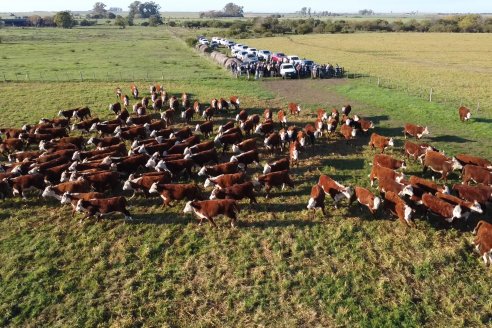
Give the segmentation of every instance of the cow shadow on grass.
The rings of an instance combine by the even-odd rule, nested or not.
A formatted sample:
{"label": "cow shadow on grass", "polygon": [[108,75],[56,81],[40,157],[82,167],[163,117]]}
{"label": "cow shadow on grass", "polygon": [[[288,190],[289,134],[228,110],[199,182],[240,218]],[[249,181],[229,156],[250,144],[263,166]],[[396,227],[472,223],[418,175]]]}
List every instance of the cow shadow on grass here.
{"label": "cow shadow on grass", "polygon": [[282,228],[290,226],[303,227],[313,227],[322,224],[324,224],[318,220],[317,221],[303,220],[300,219],[298,220],[287,219],[289,220],[281,219],[277,219],[273,218],[272,220],[252,221],[238,221],[238,228],[270,228],[277,227]]}
{"label": "cow shadow on grass", "polygon": [[389,116],[387,115],[377,115],[375,116],[369,116],[364,119],[366,119],[371,121],[376,125],[383,121],[385,121],[389,120]]}
{"label": "cow shadow on grass", "polygon": [[442,142],[459,143],[476,142],[476,141],[453,135],[439,135],[441,136],[431,137],[430,139],[435,142]]}
{"label": "cow shadow on grass", "polygon": [[133,215],[133,220],[127,220],[126,222],[129,224],[139,224],[146,223],[144,224],[165,225],[186,225],[192,222],[192,217],[183,213],[145,213],[143,214],[137,214]]}
{"label": "cow shadow on grass", "polygon": [[376,133],[383,136],[390,137],[396,137],[403,136],[403,128],[401,127],[377,127],[375,130]]}
{"label": "cow shadow on grass", "polygon": [[479,117],[477,117],[473,119],[474,122],[483,123],[492,123],[492,119]]}

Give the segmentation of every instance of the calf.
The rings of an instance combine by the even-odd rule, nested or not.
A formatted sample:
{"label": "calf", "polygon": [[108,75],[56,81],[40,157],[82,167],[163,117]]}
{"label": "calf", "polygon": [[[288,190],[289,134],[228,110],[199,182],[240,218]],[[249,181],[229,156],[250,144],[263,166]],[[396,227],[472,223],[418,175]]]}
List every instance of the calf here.
{"label": "calf", "polygon": [[433,150],[429,147],[424,144],[416,144],[409,141],[405,141],[404,146],[404,152],[406,157],[409,158],[411,155],[416,161],[417,159],[421,162],[423,162],[423,157],[424,157],[427,150]]}
{"label": "calf", "polygon": [[243,183],[245,182],[246,176],[244,172],[238,172],[240,173],[224,174],[215,177],[211,177],[207,178],[204,184],[205,189],[206,188],[211,187],[213,186],[221,188],[226,188],[232,186],[236,184]]}
{"label": "calf", "polygon": [[342,185],[326,175],[321,175],[318,181],[318,185],[323,189],[323,191],[333,199],[335,208],[337,208],[339,202],[344,196],[350,201],[354,194],[354,190],[350,187],[346,187]]}
{"label": "calf", "polygon": [[492,170],[492,164],[489,160],[479,157],[466,154],[459,154],[454,157],[463,165],[463,166],[469,164],[478,166],[486,168],[489,170]]}
{"label": "calf", "polygon": [[204,176],[215,177],[224,174],[229,174],[236,173],[239,171],[240,167],[244,166],[237,162],[226,162],[228,163],[223,163],[212,166],[206,166],[202,167],[200,171],[198,172],[198,176]]}
{"label": "calf", "polygon": [[374,182],[375,179],[379,179],[379,177],[386,177],[394,180],[398,182],[399,182],[404,178],[404,174],[402,173],[397,172],[391,169],[375,164],[376,165],[372,165],[370,176],[369,174],[371,186],[373,186]]}
{"label": "calf", "polygon": [[296,103],[290,103],[288,104],[288,108],[289,110],[291,115],[299,115],[301,110],[301,107]]}
{"label": "calf", "polygon": [[476,183],[480,183],[486,185],[492,185],[492,172],[485,168],[479,166],[467,164],[463,169],[462,178],[463,184],[469,184],[470,181],[474,181]]}
{"label": "calf", "polygon": [[213,121],[207,121],[201,124],[197,124],[195,130],[197,132],[201,132],[207,139],[213,131]]}
{"label": "calf", "polygon": [[460,219],[463,215],[460,205],[454,206],[447,202],[439,198],[428,193],[427,193],[422,196],[422,201],[424,206],[430,211],[438,215],[443,218],[448,222],[452,222],[455,218]]}
{"label": "calf", "polygon": [[381,199],[368,190],[364,188],[356,186],[355,189],[355,196],[358,202],[363,205],[367,207],[368,207],[369,211],[374,215],[376,211],[377,211],[381,204]]}
{"label": "calf", "polygon": [[249,138],[251,139],[247,139],[239,143],[232,145],[232,151],[235,153],[246,152],[248,151],[257,149],[257,147],[256,138]]}
{"label": "calf", "polygon": [[171,206],[170,204],[173,200],[176,201],[182,200],[186,198],[188,200],[203,199],[202,193],[199,187],[195,184],[162,184],[154,183],[149,190],[149,193],[158,193],[163,200],[163,206]]}
{"label": "calf", "polygon": [[476,249],[482,257],[485,265],[489,265],[492,261],[492,224],[482,220],[478,222],[478,223],[473,231],[473,234],[476,235],[474,242]]}
{"label": "calf", "polygon": [[87,107],[83,107],[78,109],[73,112],[73,118],[75,118],[81,121],[88,118],[92,118],[90,109]]}
{"label": "calf", "polygon": [[476,201],[472,202],[460,199],[460,198],[447,194],[439,192],[438,191],[435,195],[435,196],[451,204],[452,205],[460,205],[462,209],[468,211],[464,215],[466,219],[470,215],[470,211],[476,212],[483,215],[483,211],[481,205]]}
{"label": "calf", "polygon": [[42,191],[45,187],[44,176],[41,174],[28,174],[20,176],[11,178],[7,178],[7,181],[13,193],[13,196],[19,195],[26,199],[25,191],[36,189]]}
{"label": "calf", "polygon": [[414,196],[413,187],[410,185],[406,185],[398,182],[388,177],[379,177],[378,189],[380,193],[385,193],[389,191],[391,191],[397,194],[402,197],[406,195],[410,197]]}
{"label": "calf", "polygon": [[249,198],[251,204],[257,202],[254,191],[254,183],[250,181],[242,183],[233,185],[225,188],[217,187],[214,188],[210,196],[210,200],[217,199],[229,199],[240,200],[244,198]]}
{"label": "calf", "polygon": [[410,227],[415,226],[414,222],[411,219],[412,213],[414,212],[411,207],[408,206],[403,199],[402,199],[395,193],[391,191],[385,192],[384,199],[385,197],[384,207],[388,210],[394,215],[397,216],[401,223],[406,225]]}
{"label": "calf", "polygon": [[239,164],[243,164],[245,169],[246,169],[248,164],[254,163],[258,165],[259,165],[259,155],[257,150],[250,150],[252,151],[245,152],[241,154],[237,155],[233,155],[230,160],[230,162],[238,162]]}
{"label": "calf", "polygon": [[266,194],[266,198],[270,197],[269,196],[269,191],[274,187],[281,187],[282,191],[285,187],[285,184],[294,189],[294,183],[290,177],[288,170],[282,170],[284,171],[273,172],[262,175],[259,176],[257,180],[260,185],[265,187]]}
{"label": "calf", "polygon": [[236,96],[231,96],[230,99],[230,103],[233,107],[234,105],[235,110],[239,110],[240,108],[240,101],[238,97]]}
{"label": "calf", "polygon": [[418,139],[422,138],[422,136],[430,134],[429,133],[428,128],[408,123],[404,125],[404,128],[403,133],[406,140],[407,136],[407,135],[412,136]]}
{"label": "calf", "polygon": [[423,165],[423,172],[425,173],[428,167],[435,172],[441,173],[441,179],[447,180],[448,174],[454,170],[458,170],[463,168],[461,164],[454,158],[449,158],[439,152],[427,150],[424,158]]}
{"label": "calf", "polygon": [[374,155],[372,166],[378,165],[391,169],[395,170],[400,168],[405,169],[406,169],[406,165],[405,161],[403,161],[395,159],[388,155],[382,154],[375,154],[377,155]]}
{"label": "calf", "polygon": [[124,214],[125,219],[132,219],[130,212],[126,209],[127,203],[125,197],[119,196],[118,197],[95,199],[86,200],[82,199],[79,199],[76,206],[76,212],[86,212],[86,218],[96,215],[98,219],[106,215],[112,214],[118,212]]}
{"label": "calf", "polygon": [[137,192],[143,192],[146,198],[149,196],[149,191],[154,183],[162,184],[171,182],[171,174],[168,172],[157,172],[157,175],[144,175],[135,179],[132,175],[124,183],[122,190],[129,191],[133,191],[133,193],[130,199],[131,199],[135,196]]}
{"label": "calf", "polygon": [[199,224],[202,224],[203,219],[207,219],[216,229],[217,227],[214,218],[220,215],[228,216],[231,220],[231,227],[234,227],[237,219],[237,215],[239,211],[239,206],[235,200],[224,199],[226,200],[217,200],[195,201],[189,201],[186,205],[183,211],[185,213],[193,213],[200,218]]}
{"label": "calf", "polygon": [[340,132],[345,139],[348,144],[348,141],[354,138],[355,138],[356,134],[356,128],[355,130],[352,126],[345,124],[343,124],[340,129]]}
{"label": "calf", "polygon": [[84,178],[80,178],[75,181],[71,181],[65,182],[52,186],[47,186],[42,193],[42,197],[53,197],[59,200],[61,200],[63,193],[85,193],[90,191],[91,187],[90,183]]}
{"label": "calf", "polygon": [[372,133],[370,139],[369,145],[372,149],[379,148],[381,149],[381,153],[384,153],[384,151],[387,147],[391,146],[393,148],[394,144],[393,138],[387,138],[382,136],[375,133]]}
{"label": "calf", "polygon": [[324,217],[325,215],[326,217],[325,208],[325,203],[324,205],[325,198],[325,194],[322,188],[317,184],[312,187],[310,195],[310,198],[308,202],[307,209],[312,209],[313,217],[314,218],[316,208],[321,208]]}
{"label": "calf", "polygon": [[440,192],[447,194],[451,193],[448,186],[440,186],[433,182],[423,178],[411,175],[409,179],[409,183],[413,186],[421,189],[425,192],[433,194]]}
{"label": "calf", "polygon": [[283,158],[281,159],[276,161],[272,163],[268,163],[264,165],[263,175],[272,172],[276,172],[285,170],[289,170],[290,163],[289,158]]}
{"label": "calf", "polygon": [[462,106],[458,109],[458,111],[459,117],[462,122],[468,121],[471,117],[471,112],[469,108]]}

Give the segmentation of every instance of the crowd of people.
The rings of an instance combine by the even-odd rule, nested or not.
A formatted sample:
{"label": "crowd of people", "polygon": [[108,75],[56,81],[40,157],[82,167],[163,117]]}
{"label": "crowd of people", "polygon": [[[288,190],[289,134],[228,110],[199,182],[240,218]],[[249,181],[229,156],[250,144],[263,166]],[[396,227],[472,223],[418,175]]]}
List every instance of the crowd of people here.
{"label": "crowd of people", "polygon": [[[274,61],[270,58],[265,61],[262,61],[238,64],[234,62],[231,66],[231,73],[237,78],[245,75],[248,80],[253,78],[256,80],[265,77],[280,77],[280,67],[283,62]],[[305,78],[310,77],[314,79],[319,78],[341,78],[344,74],[344,69],[337,64],[334,66],[330,64],[322,64],[322,65],[314,63],[311,65],[304,64],[300,62],[293,65],[297,73],[297,78]]]}

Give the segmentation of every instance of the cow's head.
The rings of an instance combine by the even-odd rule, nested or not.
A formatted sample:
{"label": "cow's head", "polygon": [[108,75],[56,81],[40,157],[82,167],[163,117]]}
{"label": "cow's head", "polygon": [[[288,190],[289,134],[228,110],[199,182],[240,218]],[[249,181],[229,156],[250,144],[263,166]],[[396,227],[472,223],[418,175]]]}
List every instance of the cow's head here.
{"label": "cow's head", "polygon": [[232,151],[235,153],[240,153],[241,151],[239,147],[235,144],[233,144],[232,147]]}
{"label": "cow's head", "polygon": [[214,138],[214,144],[217,146],[222,146],[222,143],[220,139],[220,134],[218,135]]}
{"label": "cow's head", "polygon": [[394,147],[394,142],[393,138],[390,138],[388,142],[388,145],[392,147]]}
{"label": "cow's head", "polygon": [[264,174],[270,173],[271,171],[271,167],[267,162],[264,166],[263,173]]}
{"label": "cow's head", "polygon": [[396,177],[396,182],[401,183],[401,181],[405,179],[405,175],[402,173],[401,173],[397,176]]}
{"label": "cow's head", "polygon": [[411,222],[411,218],[413,211],[411,207],[405,204],[404,207],[404,218],[407,223],[409,223]]}
{"label": "cow's head", "polygon": [[39,173],[39,169],[38,167],[34,167],[28,171],[28,174],[35,174]]}
{"label": "cow's head", "polygon": [[345,123],[348,127],[349,126],[352,124],[352,120],[349,118],[348,117],[345,121]]}
{"label": "cow's head", "polygon": [[150,133],[150,137],[153,138],[154,138],[158,136],[157,131],[158,130],[154,130]]}
{"label": "cow's head", "polygon": [[156,165],[156,161],[155,159],[151,157],[150,159],[149,157],[149,159],[145,165],[146,168],[155,168],[157,164]]}
{"label": "cow's head", "polygon": [[346,187],[342,192],[343,195],[349,200],[353,197],[354,193],[354,189],[351,187]]}
{"label": "cow's head", "polygon": [[300,105],[297,105],[297,109],[296,107],[298,114],[301,110],[301,109]]}
{"label": "cow's head", "polygon": [[218,194],[221,189],[216,186],[212,191],[210,196],[209,199],[212,200],[213,200],[218,198]]}
{"label": "cow's head", "polygon": [[81,160],[81,158],[80,151],[75,151],[72,156],[72,161],[77,161]]}
{"label": "cow's head", "polygon": [[71,194],[69,192],[65,192],[62,196],[60,201],[62,205],[63,204],[67,204],[71,203]]}
{"label": "cow's head", "polygon": [[316,205],[316,200],[314,198],[310,198],[308,202],[307,209],[315,209]]}
{"label": "cow's head", "polygon": [[141,146],[136,149],[138,154],[144,154],[149,155],[149,154],[145,146],[146,145],[143,145]]}
{"label": "cow's head", "polygon": [[126,121],[125,123],[128,125],[134,124],[133,123],[133,121],[131,117],[129,117]]}
{"label": "cow's head", "polygon": [[478,213],[481,214],[483,213],[483,211],[480,204],[475,200],[473,204],[470,206],[470,210]]}
{"label": "cow's head", "polygon": [[89,205],[89,203],[88,202],[81,199],[77,202],[75,210],[78,212],[84,212],[85,210]]}
{"label": "cow's head", "polygon": [[353,117],[353,121],[358,122],[360,119],[358,115],[354,115]]}
{"label": "cow's head", "polygon": [[46,198],[49,197],[54,197],[58,199],[59,200],[62,198],[56,194],[53,190],[52,186],[47,186],[44,190],[42,194],[42,197]]}
{"label": "cow's head", "polygon": [[214,185],[214,184],[211,180],[210,178],[207,178],[204,183],[204,188],[213,187]]}
{"label": "cow's head", "polygon": [[428,135],[429,133],[428,127],[427,126],[423,129],[422,134],[423,135]]}
{"label": "cow's head", "polygon": [[125,181],[123,185],[122,190],[134,190],[134,187],[133,189],[131,182],[133,182],[129,179]]}
{"label": "cow's head", "polygon": [[356,137],[357,131],[357,129],[352,128],[351,135],[352,137]]}
{"label": "cow's head", "polygon": [[164,160],[160,160],[155,166],[155,170],[160,172],[161,171],[168,170],[168,169]]}
{"label": "cow's head", "polygon": [[381,204],[381,199],[378,197],[374,197],[372,209],[373,210],[375,211],[378,210]]}
{"label": "cow's head", "polygon": [[232,157],[231,155],[230,162],[238,162],[238,158],[234,155]]}
{"label": "cow's head", "polygon": [[113,132],[115,134],[117,134],[121,132],[121,127],[119,126],[117,126]]}
{"label": "cow's head", "polygon": [[149,190],[149,193],[159,193],[158,188],[158,182],[154,182],[151,186]]}
{"label": "cow's head", "polygon": [[462,210],[460,205],[456,205],[453,210],[453,217],[451,218],[461,218],[462,216]]}
{"label": "cow's head", "polygon": [[298,154],[299,154],[298,150],[294,148],[291,153],[291,158],[293,161],[297,161],[298,159]]}
{"label": "cow's head", "polygon": [[193,201],[188,201],[185,206],[183,210],[183,213],[192,213],[194,212]]}
{"label": "cow's head", "polygon": [[442,187],[442,193],[445,194],[450,194],[450,190],[449,186],[445,185]]}
{"label": "cow's head", "polygon": [[399,196],[403,196],[402,197],[406,195],[410,197],[412,197],[414,195],[413,191],[413,187],[410,185],[405,185],[402,190],[399,194]]}
{"label": "cow's head", "polygon": [[463,167],[461,163],[454,157],[452,157],[452,169],[455,170],[459,170],[463,169]]}
{"label": "cow's head", "polygon": [[255,130],[255,133],[260,134],[262,134],[261,129],[262,129],[262,125],[261,123],[259,124],[258,125]]}
{"label": "cow's head", "polygon": [[62,111],[61,109],[58,113],[58,116],[64,116]]}
{"label": "cow's head", "polygon": [[399,166],[403,169],[401,170],[406,170],[407,168],[406,163],[403,159],[403,161],[401,161],[401,166]]}

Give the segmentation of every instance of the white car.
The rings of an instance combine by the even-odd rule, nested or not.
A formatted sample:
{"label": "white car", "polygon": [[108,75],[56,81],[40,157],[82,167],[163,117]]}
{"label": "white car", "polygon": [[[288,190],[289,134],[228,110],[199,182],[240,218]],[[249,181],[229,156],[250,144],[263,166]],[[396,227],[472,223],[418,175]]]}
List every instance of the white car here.
{"label": "white car", "polygon": [[292,56],[287,56],[288,59],[290,64],[297,65],[299,62],[300,64],[301,59],[298,56],[294,55],[290,55]]}
{"label": "white car", "polygon": [[209,41],[207,39],[203,38],[204,39],[200,39],[199,42],[200,44],[205,45],[209,45]]}
{"label": "white car", "polygon": [[272,53],[268,50],[259,50],[257,54],[258,58],[261,60],[266,60],[271,57]]}
{"label": "white car", "polygon": [[242,61],[245,62],[256,62],[260,60],[258,58],[255,54],[251,53],[247,53],[244,57],[243,55]]}
{"label": "white car", "polygon": [[292,63],[282,63],[280,67],[280,74],[282,77],[284,79],[288,77],[292,78],[296,77],[297,73]]}
{"label": "white car", "polygon": [[244,45],[240,44],[235,44],[233,48],[238,50],[241,49],[242,50],[243,49],[242,46]]}
{"label": "white car", "polygon": [[236,53],[236,58],[241,60],[245,60],[244,59],[247,55],[248,54],[247,51],[243,51],[245,50],[241,51],[240,51]]}
{"label": "white car", "polygon": [[245,50],[249,52],[248,53],[252,54],[257,55],[257,49],[255,48],[251,48],[251,47]]}

